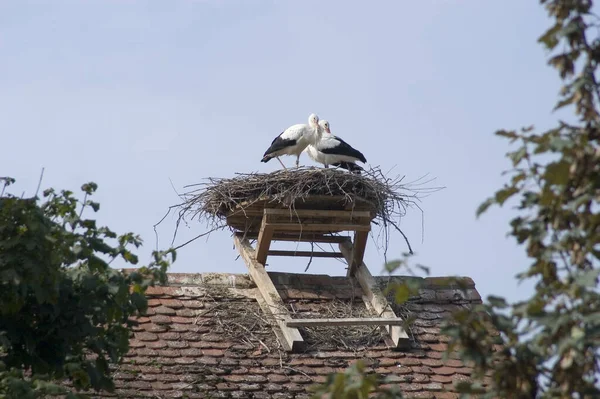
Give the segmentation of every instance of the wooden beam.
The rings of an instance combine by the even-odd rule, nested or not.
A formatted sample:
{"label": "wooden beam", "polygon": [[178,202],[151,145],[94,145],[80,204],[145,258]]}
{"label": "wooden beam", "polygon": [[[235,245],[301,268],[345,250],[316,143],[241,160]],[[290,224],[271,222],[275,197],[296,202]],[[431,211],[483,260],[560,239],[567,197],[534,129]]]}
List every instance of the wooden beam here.
{"label": "wooden beam", "polygon": [[[310,233],[302,234],[294,233],[296,234],[289,234],[273,232],[272,241],[283,241],[306,242],[329,243],[339,243],[347,241],[350,241],[350,237],[344,236],[327,235]],[[234,234],[241,237],[245,237],[249,239],[258,239],[258,233],[249,233],[237,232]]]}
{"label": "wooden beam", "polygon": [[276,229],[282,231],[316,231],[323,232],[354,231],[370,231],[370,224],[339,224],[335,223],[321,224],[315,224],[285,223],[272,223],[270,222],[267,224],[272,225]]}
{"label": "wooden beam", "polygon": [[[377,312],[380,317],[384,317],[392,319],[397,319],[396,315],[378,287],[373,277],[363,261],[355,272],[355,276],[361,287],[371,307]],[[394,344],[398,348],[404,348],[410,346],[410,338],[404,329],[400,326],[389,326],[384,328],[386,328]],[[351,264],[353,253],[353,246],[350,242],[339,243],[339,247],[349,265]]]}
{"label": "wooden beam", "polygon": [[304,347],[304,342],[298,329],[289,327],[285,323],[292,319],[285,305],[273,283],[266,271],[256,260],[254,256],[254,250],[247,239],[243,240],[237,236],[234,236],[234,242],[242,258],[248,267],[250,276],[255,283],[270,311],[280,328],[286,341],[286,343],[292,351],[298,351]]}
{"label": "wooden beam", "polygon": [[339,236],[316,234],[287,235],[279,234],[275,234],[272,240],[279,241],[292,241],[305,242],[328,243],[339,243],[349,241],[351,237],[345,236]]}
{"label": "wooden beam", "polygon": [[397,326],[402,325],[406,322],[400,318],[393,319],[389,318],[383,318],[336,318],[314,319],[293,319],[286,322],[288,327],[307,327],[330,326],[350,326],[354,325],[369,326],[388,326],[392,325]]}
{"label": "wooden beam", "polygon": [[282,250],[270,250],[267,255],[274,256],[284,256],[299,257],[332,258],[344,258],[343,254],[340,252],[320,252],[304,251]]}
{"label": "wooden beam", "polygon": [[349,266],[347,272],[347,277],[352,277],[357,269],[362,264],[366,246],[368,238],[368,232],[360,231],[356,231],[354,237],[354,241],[351,262],[348,263]]}
{"label": "wooden beam", "polygon": [[286,216],[292,219],[302,217],[332,217],[365,218],[372,218],[372,213],[367,211],[337,210],[323,210],[301,209],[281,209],[265,208],[264,214],[270,216]]}
{"label": "wooden beam", "polygon": [[273,226],[267,224],[266,217],[263,217],[261,227],[258,236],[257,246],[256,253],[256,259],[259,264],[265,265],[273,234],[274,230]]}
{"label": "wooden beam", "polygon": [[275,318],[272,313],[270,307],[266,303],[261,293],[257,291],[255,298],[265,317],[283,348],[284,350],[289,352],[292,351],[292,347],[289,344]]}
{"label": "wooden beam", "polygon": [[304,217],[337,217],[360,218],[367,218],[372,219],[372,213],[368,211],[355,211],[351,209],[347,210],[323,210],[301,209],[289,209],[267,208],[262,209],[256,208],[250,208],[246,209],[239,209],[231,212],[226,216],[229,218],[244,218],[261,217],[266,213],[274,217],[280,216],[281,217],[297,218]]}

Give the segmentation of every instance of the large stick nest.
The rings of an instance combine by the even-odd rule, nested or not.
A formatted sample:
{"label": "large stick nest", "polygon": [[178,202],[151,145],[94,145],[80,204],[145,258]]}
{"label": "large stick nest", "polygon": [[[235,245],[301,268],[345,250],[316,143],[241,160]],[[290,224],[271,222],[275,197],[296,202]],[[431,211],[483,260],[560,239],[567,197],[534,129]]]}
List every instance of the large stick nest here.
{"label": "large stick nest", "polygon": [[408,243],[409,252],[413,252],[406,237],[399,227],[400,218],[405,215],[408,208],[415,207],[422,211],[418,203],[422,197],[441,188],[425,186],[434,179],[427,180],[423,178],[410,182],[404,182],[404,176],[389,177],[378,168],[367,170],[360,175],[333,168],[304,167],[291,170],[281,170],[270,173],[241,173],[232,178],[209,178],[204,182],[187,186],[190,190],[179,196],[183,202],[170,208],[178,211],[177,227],[182,222],[186,223],[192,219],[207,223],[208,231],[196,237],[196,239],[213,231],[227,227],[226,220],[227,215],[234,210],[246,209],[261,202],[268,202],[270,206],[275,206],[293,209],[299,204],[316,196],[341,198],[348,204],[361,204],[363,210],[367,207],[374,215],[373,223],[381,227],[379,235],[386,249],[389,238],[389,228],[392,227],[401,232]]}
{"label": "large stick nest", "polygon": [[295,203],[299,200],[305,200],[312,196],[321,196],[344,197],[349,203],[359,199],[369,203],[379,216],[385,216],[404,208],[411,200],[408,196],[399,194],[397,182],[344,172],[338,169],[310,168],[304,168],[291,171],[282,170],[267,174],[241,174],[234,178],[224,179],[209,179],[209,184],[203,184],[199,190],[188,193],[188,203],[190,210],[195,207],[202,212],[217,218],[222,218],[238,206],[249,206],[254,202],[267,198],[272,202],[289,205]]}

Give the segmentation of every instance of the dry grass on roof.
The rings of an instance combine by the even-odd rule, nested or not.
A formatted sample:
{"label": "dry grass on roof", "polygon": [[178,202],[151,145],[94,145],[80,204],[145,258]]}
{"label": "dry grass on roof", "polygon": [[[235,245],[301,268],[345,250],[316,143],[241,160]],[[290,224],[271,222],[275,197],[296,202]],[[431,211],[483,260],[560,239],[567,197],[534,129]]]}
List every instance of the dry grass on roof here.
{"label": "dry grass on roof", "polygon": [[208,230],[196,238],[227,227],[226,218],[229,213],[235,210],[242,210],[268,203],[268,207],[275,206],[293,209],[299,204],[316,197],[338,198],[349,204],[360,204],[362,210],[368,209],[374,213],[374,223],[382,227],[382,239],[386,248],[390,226],[399,231],[399,221],[406,213],[408,209],[413,207],[422,212],[418,204],[421,198],[440,189],[439,187],[426,187],[433,179],[428,180],[424,177],[411,182],[405,182],[405,176],[389,176],[378,168],[366,170],[360,175],[335,168],[300,167],[296,169],[280,170],[270,173],[240,173],[231,178],[208,178],[202,183],[185,186],[189,191],[179,195],[183,202],[169,208],[178,212],[177,227],[182,222],[187,223],[194,220],[206,223]]}

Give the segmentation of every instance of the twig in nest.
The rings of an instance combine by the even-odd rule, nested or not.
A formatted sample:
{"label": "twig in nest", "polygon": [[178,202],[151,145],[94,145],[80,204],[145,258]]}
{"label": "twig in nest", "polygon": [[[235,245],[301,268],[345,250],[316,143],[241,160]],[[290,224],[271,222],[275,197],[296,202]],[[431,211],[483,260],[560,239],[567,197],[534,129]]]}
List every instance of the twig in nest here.
{"label": "twig in nest", "polygon": [[[367,347],[375,345],[382,341],[385,334],[382,329],[377,326],[350,326],[341,328],[337,326],[324,326],[320,327],[302,327],[301,330],[307,344],[311,347],[317,347],[322,348],[323,345],[350,350],[355,350],[360,347]],[[321,303],[311,303],[311,311],[303,311],[295,314],[293,318],[336,318],[359,317],[372,317],[371,313],[361,301],[355,303],[351,300],[343,301],[338,299]]]}
{"label": "twig in nest", "polygon": [[288,369],[297,373],[303,374],[305,376],[312,379],[309,375],[302,371],[291,367],[289,366],[285,366],[284,369]]}
{"label": "twig in nest", "polygon": [[221,227],[216,227],[207,232],[200,234],[193,238],[180,245],[175,247],[174,250],[177,250],[190,243],[198,239],[199,238],[206,236],[213,232],[224,228],[224,226],[219,226]]}
{"label": "twig in nest", "polygon": [[404,233],[394,222],[390,221],[390,223],[403,237],[404,238],[409,250],[409,252],[412,256],[413,252],[412,248],[408,239]]}
{"label": "twig in nest", "polygon": [[197,314],[193,324],[197,324],[199,318],[207,314],[216,310],[221,306],[221,303],[219,303],[214,306],[208,309]]}
{"label": "twig in nest", "polygon": [[242,306],[236,306],[230,303],[225,308],[216,313],[212,317],[213,322],[219,326],[223,335],[230,339],[244,342],[253,348],[259,345],[263,347],[270,353],[272,347],[277,346],[272,339],[272,325],[261,316],[258,304],[254,303],[246,303]]}
{"label": "twig in nest", "polygon": [[312,241],[311,244],[311,254],[307,265],[304,271],[305,272],[307,272],[312,262],[313,258],[314,247],[314,243]]}

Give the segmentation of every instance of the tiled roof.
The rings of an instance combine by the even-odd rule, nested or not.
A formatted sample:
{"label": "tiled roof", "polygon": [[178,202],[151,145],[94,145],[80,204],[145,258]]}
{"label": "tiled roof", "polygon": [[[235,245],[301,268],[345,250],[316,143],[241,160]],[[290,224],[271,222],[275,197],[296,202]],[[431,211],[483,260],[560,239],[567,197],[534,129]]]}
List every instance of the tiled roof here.
{"label": "tiled roof", "polygon": [[[115,369],[116,396],[123,398],[143,397],[164,398],[300,398],[309,397],[308,387],[325,381],[327,374],[343,370],[360,358],[371,371],[387,377],[388,383],[398,386],[407,397],[428,398],[457,398],[453,383],[469,379],[472,370],[454,357],[443,362],[442,355],[448,340],[440,332],[440,323],[452,310],[481,301],[471,278],[461,278],[461,289],[448,284],[448,279],[425,278],[417,296],[411,298],[408,303],[394,309],[397,315],[414,319],[409,334],[414,341],[410,349],[399,351],[389,349],[377,327],[323,327],[300,330],[307,345],[304,353],[289,353],[283,349],[263,310],[255,299],[260,294],[248,275],[209,274],[169,274],[169,286],[151,288],[148,292],[150,298],[147,315],[138,319],[130,343],[131,349],[124,362]],[[270,272],[270,276],[294,318],[327,317],[360,317],[366,312],[360,287],[345,277],[289,274]],[[383,286],[390,278],[376,277]]]}

